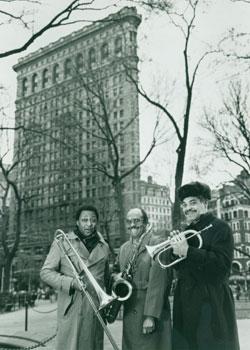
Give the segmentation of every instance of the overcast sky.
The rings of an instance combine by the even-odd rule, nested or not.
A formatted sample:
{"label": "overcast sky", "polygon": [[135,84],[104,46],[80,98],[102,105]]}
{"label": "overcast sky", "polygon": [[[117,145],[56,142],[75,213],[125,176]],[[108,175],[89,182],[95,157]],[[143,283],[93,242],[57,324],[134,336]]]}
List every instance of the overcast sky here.
{"label": "overcast sky", "polygon": [[[141,80],[146,91],[153,94],[159,93],[163,102],[170,95],[170,109],[176,114],[179,121],[184,107],[183,68],[183,42],[180,32],[170,24],[167,16],[149,15],[140,10],[143,16],[143,20],[138,33],[138,52],[141,62],[139,67]],[[213,107],[219,106],[222,94],[226,92],[226,86],[236,73],[245,78],[240,68],[227,64],[218,64],[212,57],[203,64],[197,79],[192,110],[190,129],[190,137],[188,145],[188,154],[185,171],[184,182],[195,179],[197,175],[192,169],[193,160],[197,159],[201,169],[206,167],[209,159],[197,145],[197,137],[201,136],[205,140],[208,136],[197,124],[201,120],[203,107]],[[226,33],[233,26],[239,31],[245,31],[250,33],[250,5],[243,2],[235,3],[229,0],[213,0],[200,7],[197,16],[194,34],[190,51],[190,58],[194,63],[209,43],[213,47]],[[8,90],[8,94],[0,97],[0,103],[9,104],[8,120],[13,120],[16,89],[16,75],[12,68],[17,62],[18,58],[24,56],[73,31],[80,28],[83,24],[78,24],[67,27],[58,28],[48,32],[39,39],[25,52],[1,60],[0,71],[0,81]],[[152,175],[158,183],[174,185],[175,157],[176,139],[171,125],[165,122],[163,117],[160,124],[162,130],[170,141],[158,147],[143,167],[142,176]],[[141,155],[143,156],[149,146],[152,134],[152,129],[157,112],[140,99],[141,137]],[[1,51],[13,48],[22,44],[29,35],[28,31],[19,26],[10,25],[0,26]],[[212,160],[208,170],[203,172],[200,179],[214,186],[230,177],[224,169],[236,175],[237,171],[219,160]],[[34,11],[30,8],[31,17],[34,21],[33,31],[37,29],[69,1],[59,0],[55,1],[42,1],[43,6]],[[103,17],[110,12],[114,12],[120,8],[109,8],[105,11],[98,12],[98,17]],[[85,14],[83,18],[93,19],[97,14],[93,12]],[[100,0],[95,3],[101,5],[115,2]],[[131,2],[117,1],[117,5],[127,4],[131,6]],[[184,4],[185,0],[176,0],[177,4]],[[21,6],[25,6],[23,2],[19,1]]]}

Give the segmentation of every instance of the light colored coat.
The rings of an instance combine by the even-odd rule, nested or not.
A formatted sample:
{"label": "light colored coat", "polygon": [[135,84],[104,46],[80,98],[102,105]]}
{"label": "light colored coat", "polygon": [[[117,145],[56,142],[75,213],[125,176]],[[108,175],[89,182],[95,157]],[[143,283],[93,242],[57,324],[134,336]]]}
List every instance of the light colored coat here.
{"label": "light colored coat", "polygon": [[[163,270],[158,263],[154,262],[149,255],[146,249],[145,245],[154,245],[160,241],[149,232],[143,239],[137,257],[133,282],[133,290],[132,295],[124,304],[123,332],[122,349],[125,350],[171,350],[171,328],[170,309],[168,297],[172,279],[172,274],[171,270]],[[122,245],[119,255],[119,261],[121,272],[124,268],[132,251],[132,242],[128,241]],[[153,316],[156,320],[156,330],[151,334],[143,334],[142,331],[143,322],[146,316]]]}
{"label": "light colored coat", "polygon": [[[77,291],[71,295],[69,293],[71,283],[73,279],[73,273],[71,268],[63,253],[55,241],[54,241],[40,273],[41,279],[49,285],[58,290],[58,310],[57,314],[58,322],[58,328],[56,344],[56,350],[103,350],[103,330],[88,301],[86,296],[81,295],[81,293]],[[71,243],[85,263],[92,274],[99,284],[103,287],[107,271],[109,250],[108,246],[100,234],[100,240],[97,245],[90,254],[85,246],[72,231],[67,235]],[[89,290],[98,307],[98,301],[94,291]],[[68,255],[75,256],[70,250]]]}

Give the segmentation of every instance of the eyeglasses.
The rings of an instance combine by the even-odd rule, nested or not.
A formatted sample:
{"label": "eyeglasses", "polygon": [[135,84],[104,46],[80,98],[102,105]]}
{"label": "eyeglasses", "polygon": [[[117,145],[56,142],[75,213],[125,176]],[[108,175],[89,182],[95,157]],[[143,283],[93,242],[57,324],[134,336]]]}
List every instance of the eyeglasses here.
{"label": "eyeglasses", "polygon": [[142,218],[137,218],[133,219],[128,219],[126,220],[127,224],[137,224],[142,222],[143,221]]}

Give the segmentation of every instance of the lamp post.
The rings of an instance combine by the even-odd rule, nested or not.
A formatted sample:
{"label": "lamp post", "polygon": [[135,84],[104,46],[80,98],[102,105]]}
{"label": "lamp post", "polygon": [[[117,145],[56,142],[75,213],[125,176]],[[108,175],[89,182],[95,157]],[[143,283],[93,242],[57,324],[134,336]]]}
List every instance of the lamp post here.
{"label": "lamp post", "polygon": [[244,280],[244,290],[246,293],[248,288],[247,287],[247,272],[245,271],[243,272]]}
{"label": "lamp post", "polygon": [[1,292],[3,292],[4,282],[4,266],[2,266],[1,281]]}

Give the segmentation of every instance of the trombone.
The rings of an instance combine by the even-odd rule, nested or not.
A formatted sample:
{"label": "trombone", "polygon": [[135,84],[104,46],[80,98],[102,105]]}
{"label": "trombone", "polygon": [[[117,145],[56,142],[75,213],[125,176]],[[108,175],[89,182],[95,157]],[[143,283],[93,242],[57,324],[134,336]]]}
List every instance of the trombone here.
{"label": "trombone", "polygon": [[[175,259],[171,262],[167,264],[164,264],[161,260],[161,255],[172,248],[171,244],[175,243],[176,237],[172,237],[158,244],[151,246],[146,245],[146,248],[150,256],[154,259],[156,259],[160,266],[160,267],[164,269],[172,266],[185,259],[185,257],[180,257]],[[196,237],[198,241],[197,247],[199,250],[202,246],[203,242],[202,238],[200,234],[204,231],[207,230],[213,226],[212,224],[211,224],[199,231],[193,230],[187,230],[177,234],[177,237],[183,238],[184,237],[188,240],[194,237]]]}
{"label": "trombone", "polygon": [[[115,300],[116,298],[105,293],[105,292],[98,283],[76,250],[73,246],[66,234],[61,229],[57,229],[55,233],[55,240],[57,244],[63,253],[69,264],[72,270],[73,274],[77,281],[81,290],[81,293],[86,296],[93,310],[96,315],[113,347],[114,350],[119,350],[118,346],[115,341],[110,331],[106,325],[99,311],[104,308]],[[84,273],[85,274],[95,290],[99,301],[99,307],[98,309],[93,299],[90,294],[87,290],[83,278]],[[68,251],[70,249],[74,253],[75,261],[69,256]],[[66,249],[66,244],[69,249]]]}

